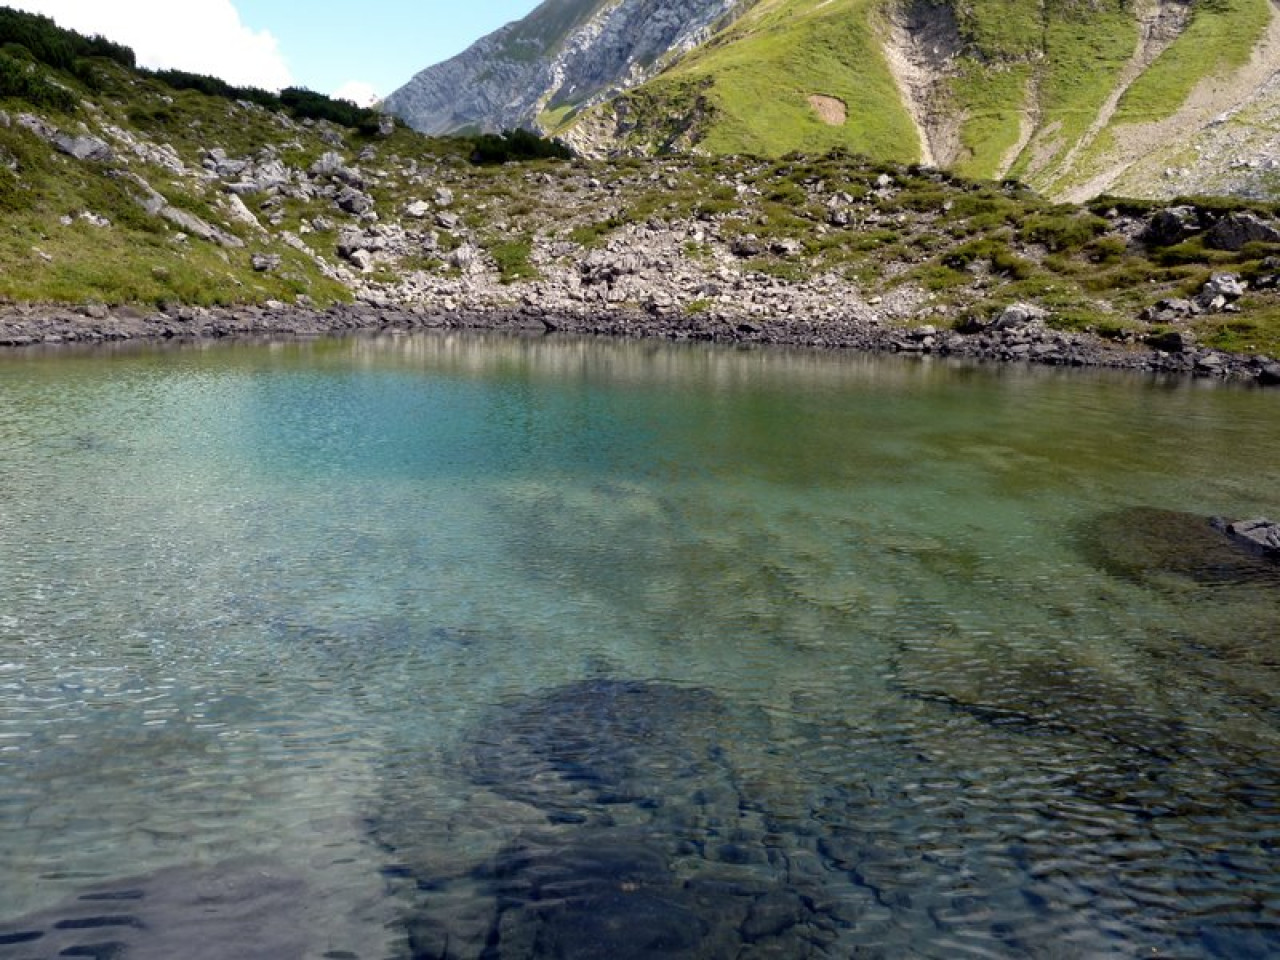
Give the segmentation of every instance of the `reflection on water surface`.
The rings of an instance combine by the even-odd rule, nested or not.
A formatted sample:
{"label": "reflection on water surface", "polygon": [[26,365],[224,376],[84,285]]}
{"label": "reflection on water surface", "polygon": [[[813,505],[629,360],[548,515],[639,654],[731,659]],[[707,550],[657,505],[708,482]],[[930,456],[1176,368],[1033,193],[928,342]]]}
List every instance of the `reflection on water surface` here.
{"label": "reflection on water surface", "polygon": [[1206,518],[1280,514],[1280,394],[1196,383],[830,355],[427,334],[296,344],[0,357],[0,957],[171,957],[184,943],[205,957],[585,958],[1270,956],[1280,953],[1280,876],[1274,868],[1280,816],[1280,580],[1273,566],[1224,545]]}

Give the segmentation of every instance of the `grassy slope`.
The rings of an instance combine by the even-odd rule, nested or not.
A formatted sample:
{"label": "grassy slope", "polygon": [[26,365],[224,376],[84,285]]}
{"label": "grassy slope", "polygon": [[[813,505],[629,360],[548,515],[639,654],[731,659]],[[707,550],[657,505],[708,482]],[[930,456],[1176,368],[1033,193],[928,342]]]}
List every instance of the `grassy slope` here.
{"label": "grassy slope", "polygon": [[1121,99],[1111,122],[1077,164],[1071,175],[1074,180],[1083,181],[1106,166],[1108,159],[1124,141],[1124,126],[1162,120],[1176,113],[1200,83],[1207,78],[1225,75],[1247,63],[1267,27],[1272,15],[1270,0],[1216,0],[1210,5],[1198,7],[1186,31],[1130,88]]}
{"label": "grassy slope", "polygon": [[[886,64],[868,14],[875,0],[764,0],[711,43],[687,57],[651,83],[636,103],[653,115],[687,100],[691,89],[701,90],[714,113],[700,145],[713,152],[777,155],[797,150],[820,151],[839,146],[890,160],[907,161],[918,159],[918,138]],[[839,98],[849,107],[849,121],[843,128],[824,125],[807,101],[814,93]]]}
{"label": "grassy slope", "polygon": [[1200,81],[1211,76],[1224,75],[1248,62],[1271,17],[1270,0],[1216,0],[1198,7],[1186,32],[1135,83],[1121,100],[1114,121],[1115,125],[1163,119],[1175,113]]}
{"label": "grassy slope", "polygon": [[[106,168],[64,157],[15,123],[0,130],[0,207],[0,296],[11,299],[156,303],[166,301],[202,304],[288,300],[303,292],[322,303],[349,298],[345,287],[324,277],[312,260],[287,246],[234,223],[218,208],[219,195],[134,158],[128,165],[177,206],[235,234],[247,245],[242,249],[225,249],[196,239],[182,240],[171,226],[144,213],[121,180],[109,175]],[[76,93],[96,103],[97,116],[121,128],[140,130],[174,146],[189,166],[198,167],[200,150],[221,146],[235,157],[254,153],[264,144],[293,140],[300,149],[291,159],[298,162],[319,155],[324,146],[316,136],[300,132],[286,136],[271,113],[189,91],[181,93],[104,61],[95,64],[98,91],[77,87]],[[280,270],[267,274],[254,272],[249,261],[252,253],[279,254],[284,260]],[[37,111],[70,132],[90,117],[83,106],[73,114]],[[32,109],[25,101],[0,99],[0,109],[15,116]],[[110,228],[93,227],[78,217],[85,212],[111,220]],[[57,82],[78,86],[63,74]],[[76,218],[70,227],[62,223],[63,217]]]}
{"label": "grassy slope", "polygon": [[[975,177],[994,176],[1032,115],[1039,121],[1033,138],[1009,172],[1044,190],[1058,191],[1081,179],[1113,142],[1112,131],[1126,123],[1171,114],[1200,80],[1247,60],[1269,17],[1269,0],[1209,0],[1199,5],[1190,29],[1125,95],[1113,120],[1091,148],[1066,168],[1063,164],[1115,89],[1138,44],[1138,21],[1132,0],[941,0],[953,8],[967,50],[947,94],[961,124],[962,153],[956,172]],[[634,143],[652,146],[693,141],[713,153],[744,153],[770,156],[842,146],[884,161],[915,160],[917,135],[883,55],[882,0],[761,0],[733,26],[625,99]],[[815,92],[846,100],[851,118],[844,128],[825,127],[815,116],[806,99]],[[672,138],[692,117],[695,128],[692,138]]]}
{"label": "grassy slope", "polygon": [[1095,10],[1077,4],[1063,3],[1047,8],[1044,38],[1044,59],[1039,69],[1041,122],[1040,131],[1010,172],[1038,186],[1048,186],[1062,173],[1061,164],[1071,149],[1089,129],[1136,49],[1138,38],[1137,20],[1129,8],[1112,0],[1104,8]]}
{"label": "grassy slope", "polygon": [[968,176],[987,177],[995,175],[1006,153],[1017,144],[1022,129],[1022,113],[1026,106],[1032,65],[1043,51],[1044,22],[1038,6],[1018,0],[974,0],[970,3],[956,4],[957,22],[963,36],[981,56],[965,58],[951,87],[956,107],[965,117],[960,133],[966,155],[958,162],[958,171]]}

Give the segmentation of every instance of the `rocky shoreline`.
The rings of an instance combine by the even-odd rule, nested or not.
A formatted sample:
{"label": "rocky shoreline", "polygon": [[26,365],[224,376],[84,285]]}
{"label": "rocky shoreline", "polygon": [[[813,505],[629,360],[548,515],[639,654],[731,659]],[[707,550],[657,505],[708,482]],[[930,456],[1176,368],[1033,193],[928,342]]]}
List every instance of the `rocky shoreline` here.
{"label": "rocky shoreline", "polygon": [[1056,331],[1045,324],[1043,313],[1028,305],[1011,306],[987,324],[954,330],[925,326],[907,329],[854,313],[813,321],[798,317],[742,318],[719,312],[692,314],[658,314],[629,310],[548,310],[531,305],[458,309],[356,303],[320,309],[273,303],[266,305],[210,308],[180,307],[151,311],[131,307],[28,305],[0,308],[0,348],[26,348],[147,341],[202,340],[265,337],[310,337],[385,330],[463,329],[750,345],[765,345],[937,356],[1067,367],[1107,368],[1253,382],[1266,386],[1280,386],[1280,364],[1266,357],[1195,349],[1172,352],[1114,344],[1085,333]]}

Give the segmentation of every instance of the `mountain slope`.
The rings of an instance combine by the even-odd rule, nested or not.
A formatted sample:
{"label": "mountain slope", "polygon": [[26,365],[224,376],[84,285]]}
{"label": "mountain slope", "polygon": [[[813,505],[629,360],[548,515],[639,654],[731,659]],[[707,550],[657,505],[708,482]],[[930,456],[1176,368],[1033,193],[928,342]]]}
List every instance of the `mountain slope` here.
{"label": "mountain slope", "polygon": [[[229,89],[210,78],[152,75],[132,68],[132,52],[93,44],[28,16],[10,30],[0,10],[0,345],[44,340],[342,328],[383,324],[383,309],[426,323],[466,324],[477,314],[584,331],[816,344],[840,343],[1064,362],[1098,362],[1085,331],[1161,345],[1160,368],[1224,373],[1217,349],[1280,356],[1280,204],[1217,200],[1167,209],[1138,201],[1059,206],[1015,184],[971,181],[934,170],[872,162],[841,152],[776,160],[695,156],[607,161],[539,159],[547,145],[525,137],[433,140],[318,96]],[[1280,105],[1275,85],[1208,135],[1234,139],[1250,123],[1275,125]],[[844,108],[831,96],[806,104],[820,133],[836,130]],[[296,312],[353,299],[362,303],[295,327]],[[908,152],[914,148],[913,116],[905,107],[878,123],[896,123]],[[49,325],[35,302],[72,304],[71,318]],[[991,326],[1013,304],[1021,321],[1008,328]],[[882,84],[894,84],[884,59],[871,64]],[[782,63],[802,52],[783,46],[772,52]],[[833,63],[846,54],[839,42],[826,55]],[[871,42],[852,29],[843,42]]]}
{"label": "mountain slope", "polygon": [[[1189,4],[1175,0],[891,0],[762,0],[733,26],[642,88],[606,105],[573,138],[582,148],[651,150],[668,144],[670,126],[696,119],[687,140],[715,152],[779,153],[835,143],[880,159],[914,159],[976,177],[1016,176],[1053,195],[1080,200],[1112,188],[1143,157],[1195,136],[1212,116],[1250,101],[1280,64],[1273,32],[1277,21],[1271,0],[1216,0]],[[817,137],[815,97],[835,97],[847,107],[847,120]],[[1126,181],[1135,193],[1159,193],[1158,183],[1132,177]],[[904,134],[899,119],[905,110],[914,129]],[[1210,117],[1203,108],[1186,113],[1197,102],[1212,103]]]}
{"label": "mountain slope", "polygon": [[457,57],[423,71],[387,99],[386,108],[420,131],[432,134],[499,130],[561,120],[603,95],[636,84],[652,75],[665,61],[705,40],[716,24],[738,4],[740,0],[548,0],[527,17],[488,36]]}
{"label": "mountain slope", "polygon": [[[1267,85],[1280,67],[1280,20],[1274,0],[753,0],[663,4],[664,26],[628,47],[615,41],[611,25],[647,23],[655,6],[646,0],[552,1],[455,60],[425,72],[389,102],[390,108],[424,130],[525,125],[564,137],[582,152],[595,155],[687,149],[772,156],[840,147],[884,161],[916,161],[980,178],[1018,177],[1053,196],[1079,200],[1118,188],[1140,195],[1172,195],[1180,187],[1240,182],[1225,175],[1226,157],[1242,137],[1252,143]],[[1223,113],[1235,119],[1231,139],[1215,149],[1214,122]],[[1269,178],[1254,177],[1245,189],[1265,196]],[[1164,176],[1169,166],[1187,171],[1181,178]],[[659,51],[668,36],[680,41]]]}

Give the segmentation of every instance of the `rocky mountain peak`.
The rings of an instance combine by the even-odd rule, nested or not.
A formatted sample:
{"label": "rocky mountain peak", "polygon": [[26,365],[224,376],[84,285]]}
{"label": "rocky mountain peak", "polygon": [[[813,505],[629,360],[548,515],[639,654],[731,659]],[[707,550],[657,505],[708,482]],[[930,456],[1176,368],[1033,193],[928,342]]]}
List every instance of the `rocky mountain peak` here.
{"label": "rocky mountain peak", "polygon": [[424,70],[386,100],[386,108],[423,133],[440,134],[538,126],[544,115],[567,116],[614,93],[642,84],[673,57],[702,44],[725,18],[744,5],[742,0],[548,0],[525,19],[499,29],[457,57]]}

